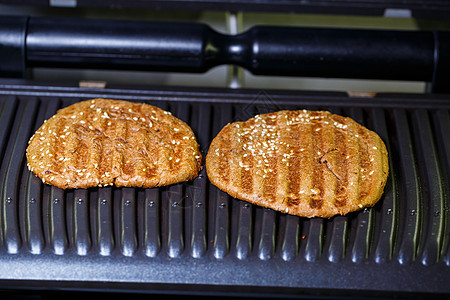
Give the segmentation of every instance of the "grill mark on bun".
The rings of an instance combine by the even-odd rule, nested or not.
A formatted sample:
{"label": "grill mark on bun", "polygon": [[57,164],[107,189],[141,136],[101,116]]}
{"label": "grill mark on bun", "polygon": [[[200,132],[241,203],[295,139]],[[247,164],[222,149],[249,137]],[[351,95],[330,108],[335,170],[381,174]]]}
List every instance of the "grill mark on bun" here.
{"label": "grill mark on bun", "polygon": [[[219,164],[219,169],[220,167],[219,173],[221,177],[221,179],[224,183],[228,183],[230,179],[230,171],[234,171],[232,169],[232,165],[229,165],[229,161],[231,157],[229,141],[222,141],[222,143],[220,143],[220,147],[218,152],[221,157],[220,156],[220,160],[224,163]],[[226,125],[231,127],[231,125],[230,124]]]}
{"label": "grill mark on bun", "polygon": [[346,145],[347,145],[346,139],[340,129],[334,128],[335,144],[337,145],[341,145],[340,152],[336,157],[336,173],[340,175],[337,181],[336,186],[335,206],[340,207],[345,206],[348,198],[346,191],[349,183],[349,179],[348,175],[349,173],[349,169],[344,167],[346,166],[349,159]]}
{"label": "grill mark on bun", "polygon": [[[282,133],[282,140],[286,139],[288,142],[283,143],[281,149],[282,157],[282,161],[286,167],[287,171],[286,177],[287,185],[287,193],[286,210],[288,211],[294,208],[300,203],[301,199],[300,187],[301,185],[301,175],[302,173],[300,161],[303,154],[301,150],[303,146],[304,141],[302,137],[302,131],[297,129],[298,125],[293,125],[289,131],[285,130],[280,130]],[[290,145],[295,145],[297,143],[300,147],[291,148]]]}
{"label": "grill mark on bun", "polygon": [[329,126],[330,120],[326,115],[320,124],[322,129],[318,132],[320,135],[318,140],[320,144],[320,149],[321,153],[317,162],[320,166],[322,177],[322,181],[320,182],[321,188],[321,198],[324,209],[334,209],[335,197],[336,196],[335,192],[337,181],[339,176],[336,172],[335,168],[336,162],[336,156],[338,152],[335,141],[334,128],[335,127]]}
{"label": "grill mark on bun", "polygon": [[[278,180],[277,173],[278,164],[277,157],[271,147],[273,147],[276,142],[276,137],[271,134],[265,133],[261,133],[261,146],[263,153],[266,153],[266,155],[262,157],[262,169],[264,181],[264,186],[263,193],[265,194],[269,201],[276,201],[277,197],[276,192],[278,188]],[[278,118],[276,113],[274,118],[267,118],[263,119],[265,126],[269,128],[276,127]],[[257,146],[259,146],[257,142]]]}
{"label": "grill mark on bun", "polygon": [[320,142],[321,138],[321,134],[320,130],[322,129],[320,123],[316,122],[312,127],[312,136],[314,148],[313,153],[314,160],[312,172],[312,180],[311,187],[309,191],[310,199],[309,203],[311,208],[316,209],[320,209],[322,205],[324,192],[324,188],[323,167],[318,161],[323,154],[322,146]]}
{"label": "grill mark on bun", "polygon": [[241,150],[242,162],[243,167],[242,172],[241,189],[242,187],[243,192],[249,195],[253,192],[254,186],[253,178],[254,178],[253,172],[254,162],[254,156],[249,154],[242,150],[243,146],[249,143],[250,139],[247,135],[243,135],[243,129],[248,128],[245,126],[238,130],[238,138],[241,144],[239,148]]}

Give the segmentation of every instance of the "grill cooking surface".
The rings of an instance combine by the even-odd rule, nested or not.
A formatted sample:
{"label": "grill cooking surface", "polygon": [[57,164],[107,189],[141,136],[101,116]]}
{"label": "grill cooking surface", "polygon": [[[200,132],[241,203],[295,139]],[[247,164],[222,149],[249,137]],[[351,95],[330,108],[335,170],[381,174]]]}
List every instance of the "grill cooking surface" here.
{"label": "grill cooking surface", "polygon": [[[77,289],[88,281],[88,288],[116,290],[224,291],[293,294],[308,291],[356,291],[450,293],[449,205],[450,137],[450,101],[444,97],[438,98],[421,95],[381,95],[374,98],[350,98],[340,93],[315,93],[234,91],[207,89],[125,90],[117,89],[93,90],[64,87],[17,86],[4,84],[0,86],[0,108],[1,206],[0,284],[4,286]],[[230,197],[209,183],[204,167],[199,177],[191,182],[153,189],[115,188],[111,187],[62,191],[43,183],[26,169],[25,151],[28,140],[35,130],[58,109],[79,101],[97,97],[136,101],[143,101],[169,111],[192,127],[204,156],[213,137],[229,122],[246,120],[256,114],[286,109],[324,110],[350,117],[379,134],[389,151],[390,173],[383,197],[375,207],[347,215],[328,219],[295,217],[256,206]]]}

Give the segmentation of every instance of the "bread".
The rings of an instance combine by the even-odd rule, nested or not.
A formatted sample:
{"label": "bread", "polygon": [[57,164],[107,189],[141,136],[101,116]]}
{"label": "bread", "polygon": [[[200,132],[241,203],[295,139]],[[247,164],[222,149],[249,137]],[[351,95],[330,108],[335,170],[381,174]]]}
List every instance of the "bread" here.
{"label": "bread", "polygon": [[226,125],[214,139],[211,144],[206,157],[206,169],[210,181],[219,188],[234,197],[254,204],[290,214],[305,217],[323,217],[328,218],[338,214],[343,215],[362,208],[372,206],[381,198],[388,174],[388,155],[384,143],[376,133],[367,129],[350,118],[337,115],[324,111],[285,111],[258,115],[244,122],[237,122]]}
{"label": "bread", "polygon": [[70,188],[84,188],[114,185],[118,187],[140,187],[149,188],[177,183],[195,178],[201,168],[201,156],[195,136],[189,126],[166,111],[147,104],[105,99],[93,99],[74,104],[60,110],[42,125],[30,139],[26,154],[29,169],[46,183],[65,189]]}

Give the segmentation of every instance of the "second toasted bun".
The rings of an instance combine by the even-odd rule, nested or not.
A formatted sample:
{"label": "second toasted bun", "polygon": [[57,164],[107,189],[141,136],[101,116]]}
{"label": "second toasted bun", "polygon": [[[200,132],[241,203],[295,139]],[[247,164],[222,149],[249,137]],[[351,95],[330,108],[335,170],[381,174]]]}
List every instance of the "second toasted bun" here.
{"label": "second toasted bun", "polygon": [[388,173],[388,155],[385,145],[379,136],[350,118],[337,115],[324,111],[303,111],[280,111],[256,116],[244,122],[237,122],[226,125],[211,143],[206,159],[207,174],[212,183],[235,198],[248,201],[254,204],[290,214],[306,217],[331,217],[338,214],[343,215],[362,208],[373,206],[382,196]]}

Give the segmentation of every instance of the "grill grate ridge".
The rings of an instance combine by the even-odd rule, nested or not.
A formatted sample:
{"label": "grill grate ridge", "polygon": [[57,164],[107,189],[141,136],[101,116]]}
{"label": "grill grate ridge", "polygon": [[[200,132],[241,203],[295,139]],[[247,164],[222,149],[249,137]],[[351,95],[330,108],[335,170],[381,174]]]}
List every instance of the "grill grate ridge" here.
{"label": "grill grate ridge", "polygon": [[423,236],[423,240],[418,251],[422,252],[421,259],[423,264],[428,265],[436,262],[440,259],[440,255],[443,236],[445,218],[441,214],[444,207],[444,189],[440,170],[438,166],[438,159],[428,114],[426,110],[415,110],[413,113],[413,127],[416,134],[414,138],[415,143],[418,150],[418,159],[420,162],[427,160],[427,164],[419,163],[420,176],[423,180],[422,190],[423,198],[422,217],[424,221],[422,225]]}
{"label": "grill grate ridge", "polygon": [[1,213],[2,211],[2,227],[5,246],[8,253],[17,253],[22,245],[22,239],[19,226],[19,213],[18,209],[20,200],[19,193],[19,186],[23,169],[23,165],[25,156],[25,151],[28,141],[27,137],[30,136],[34,120],[28,116],[35,116],[37,109],[37,102],[27,101],[19,106],[16,112],[16,118],[19,122],[15,122],[11,130],[10,141],[5,151],[0,174],[0,181],[2,184],[1,196],[2,202]]}
{"label": "grill grate ridge", "polygon": [[420,219],[419,212],[421,211],[422,203],[420,187],[421,183],[418,174],[415,152],[412,143],[412,139],[408,122],[407,113],[404,109],[394,109],[393,113],[396,131],[397,143],[394,154],[398,153],[394,160],[398,162],[397,168],[401,170],[398,175],[401,183],[399,191],[400,208],[399,217],[401,221],[399,232],[399,246],[397,258],[401,264],[405,264],[413,262],[416,258],[420,234]]}
{"label": "grill grate ridge", "polygon": [[[378,226],[374,231],[376,236],[375,241],[374,259],[378,263],[385,263],[391,260],[398,235],[397,231],[398,225],[398,199],[396,173],[391,170],[385,188],[385,193],[380,207],[376,216]],[[385,112],[381,109],[377,108],[372,110],[372,118],[374,121],[374,130],[378,133],[385,143],[389,154],[392,153],[388,131],[388,127]],[[389,155],[389,162],[390,166],[393,166],[393,159],[392,155]]]}
{"label": "grill grate ridge", "polygon": [[440,168],[443,176],[444,192],[443,207],[441,212],[441,216],[445,222],[442,246],[442,257],[448,266],[450,266],[450,226],[448,218],[450,210],[449,202],[450,190],[450,136],[448,133],[448,128],[450,128],[450,116],[448,111],[434,111],[432,114],[433,125],[435,129],[435,141],[437,144],[437,150],[441,161]]}
{"label": "grill grate ridge", "polygon": [[98,190],[97,197],[96,199],[92,199],[96,205],[96,212],[95,217],[96,221],[91,224],[95,227],[95,243],[98,251],[100,255],[105,256],[111,255],[116,243],[114,237],[113,218],[112,187],[105,187]]}

